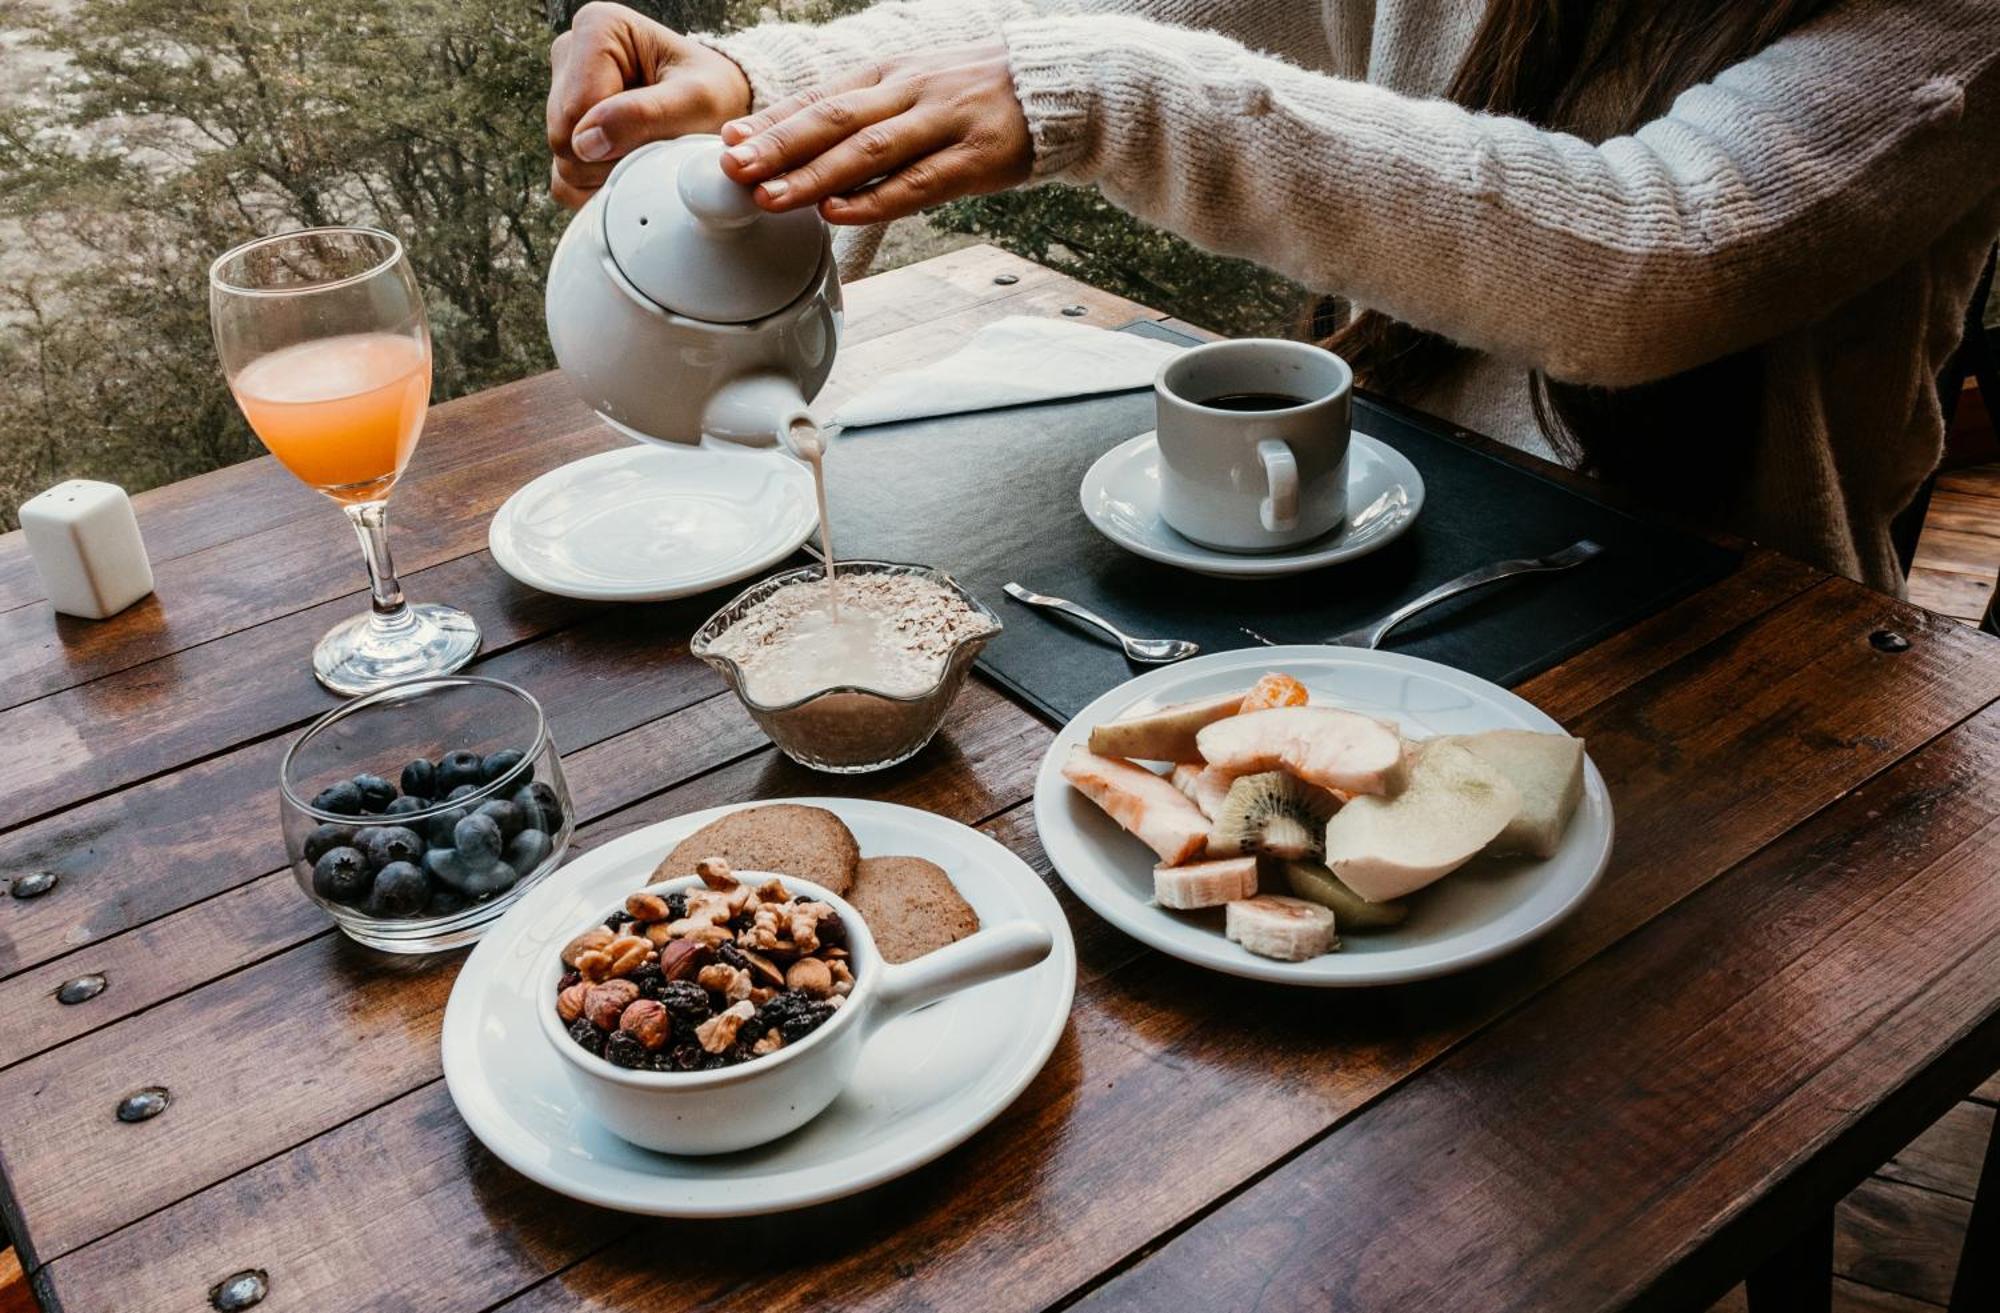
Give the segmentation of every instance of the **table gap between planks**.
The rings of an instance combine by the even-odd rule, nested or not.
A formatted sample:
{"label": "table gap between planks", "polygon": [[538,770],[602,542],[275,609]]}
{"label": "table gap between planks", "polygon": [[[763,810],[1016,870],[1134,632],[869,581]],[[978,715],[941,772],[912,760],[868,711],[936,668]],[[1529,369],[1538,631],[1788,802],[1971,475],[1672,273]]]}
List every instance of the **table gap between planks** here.
{"label": "table gap between planks", "polygon": [[[363,603],[359,565],[342,520],[263,458],[141,496],[160,593],[103,625],[51,620],[15,534],[0,545],[0,872],[58,871],[53,894],[0,903],[0,1160],[7,1216],[41,1299],[63,1312],[206,1309],[211,1286],[243,1268],[269,1273],[268,1309],[452,1310],[1159,1307],[1695,1307],[1713,1299],[2000,1063],[2000,642],[1760,549],[1729,578],[1526,683],[1520,691],[1587,739],[1618,806],[1618,846],[1606,881],[1574,918],[1528,950],[1458,978],[1394,991],[1296,992],[1201,974],[1123,938],[1084,911],[1049,873],[1026,806],[1052,728],[985,683],[973,682],[934,747],[905,767],[862,779],[811,775],[778,757],[685,643],[717,598],[615,609],[538,595],[511,582],[482,551],[486,519],[529,476],[618,442],[548,375],[438,407],[394,508],[409,591],[468,606],[487,631],[480,671],[521,682],[545,702],[578,799],[580,852],[651,822],[719,802],[811,792],[881,797],[930,809],[993,833],[1051,880],[1077,933],[1081,968],[1072,1022],[1047,1068],[1011,1110],[962,1148],[894,1185],[801,1214],[720,1224],[654,1222],[570,1203],[516,1177],[469,1138],[442,1088],[436,1030],[461,955],[400,962],[348,944],[294,891],[274,825],[276,760],[289,733],[333,703],[305,668],[312,638]],[[838,389],[938,356],[994,317],[1079,307],[1108,327],[1156,313],[992,249],[977,246],[854,285]],[[111,1114],[125,1092],[154,1083],[173,1091],[163,1116],[128,1127]],[[87,971],[111,981],[96,1000],[64,1008],[53,989]],[[1911,640],[1902,652],[1869,641],[1883,629]]]}

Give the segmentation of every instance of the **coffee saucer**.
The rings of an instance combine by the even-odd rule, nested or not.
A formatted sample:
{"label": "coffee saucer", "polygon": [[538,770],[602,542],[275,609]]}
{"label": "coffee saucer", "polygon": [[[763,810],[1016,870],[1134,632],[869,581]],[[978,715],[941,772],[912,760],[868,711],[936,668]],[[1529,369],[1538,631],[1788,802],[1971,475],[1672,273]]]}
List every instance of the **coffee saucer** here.
{"label": "coffee saucer", "polygon": [[1319,568],[1371,553],[1394,540],[1414,522],[1424,502],[1424,484],[1416,468],[1397,450],[1358,431],[1352,438],[1348,468],[1348,519],[1339,529],[1310,542],[1268,554],[1231,553],[1195,544],[1168,527],[1159,515],[1160,484],[1159,453],[1155,434],[1151,430],[1112,449],[1095,462],[1081,482],[1083,512],[1097,530],[1118,545],[1143,557],[1207,575],[1230,578],[1283,576]]}
{"label": "coffee saucer", "polygon": [[564,596],[597,601],[657,601],[687,596],[738,581],[788,558],[815,530],[817,518],[811,475],[800,463],[777,451],[725,451],[690,447],[634,446],[597,454],[549,471],[517,490],[496,513],[489,528],[489,550],[502,569],[529,587]]}

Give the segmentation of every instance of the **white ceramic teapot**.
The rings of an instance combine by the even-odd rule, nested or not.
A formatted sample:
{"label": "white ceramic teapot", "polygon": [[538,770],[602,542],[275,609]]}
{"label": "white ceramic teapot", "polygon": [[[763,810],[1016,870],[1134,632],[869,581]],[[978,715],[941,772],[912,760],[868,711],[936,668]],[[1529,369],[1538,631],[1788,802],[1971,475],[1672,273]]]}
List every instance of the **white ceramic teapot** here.
{"label": "white ceramic teapot", "polygon": [[649,144],[624,158],[565,230],[550,265],[546,295],[547,328],[560,367],[585,402],[634,437],[654,442],[696,444],[706,435],[752,446],[768,446],[788,437],[831,371],[841,324],[841,292],[826,225],[812,208],[770,215],[721,170],[719,137],[698,134]]}

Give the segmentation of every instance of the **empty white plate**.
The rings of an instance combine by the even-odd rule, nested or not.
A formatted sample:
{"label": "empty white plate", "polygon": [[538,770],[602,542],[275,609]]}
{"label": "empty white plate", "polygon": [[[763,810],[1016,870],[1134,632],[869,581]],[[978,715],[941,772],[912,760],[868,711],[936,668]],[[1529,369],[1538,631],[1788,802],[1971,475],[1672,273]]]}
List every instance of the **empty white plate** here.
{"label": "empty white plate", "polygon": [[655,601],[683,597],[740,580],[789,557],[818,525],[811,476],[801,464],[782,453],[636,446],[593,455],[545,473],[516,491],[496,513],[489,528],[489,549],[502,569],[528,586],[557,595],[600,601]]}
{"label": "empty white plate", "polygon": [[1396,723],[1408,739],[1509,727],[1559,733],[1562,727],[1530,703],[1488,681],[1440,664],[1392,652],[1296,645],[1256,648],[1201,657],[1139,676],[1090,703],[1056,738],[1040,767],[1035,794],[1035,817],[1040,839],[1055,869],[1082,901],[1122,931],[1173,957],[1234,975],[1314,987],[1393,984],[1448,974],[1497,957],[1537,937],[1574,911],[1598,881],[1612,852],[1613,814],[1607,788],[1594,763],[1586,759],[1584,796],[1556,854],[1549,858],[1481,858],[1409,897],[1410,915],[1402,925],[1381,932],[1340,932],[1341,950],[1297,963],[1256,956],[1224,937],[1222,908],[1178,913],[1153,901],[1153,853],[1067,784],[1060,772],[1072,746],[1087,741],[1090,726],[1121,716],[1249,687],[1264,671],[1285,671],[1307,686],[1314,702],[1357,710]]}
{"label": "empty white plate", "polygon": [[1081,500],[1086,517],[1106,538],[1143,557],[1205,574],[1222,577],[1262,577],[1288,575],[1327,566],[1372,552],[1394,540],[1415,521],[1425,499],[1422,477],[1405,456],[1378,440],[1358,432],[1352,436],[1349,465],[1349,513],[1346,522],[1332,533],[1308,543],[1267,554],[1236,554],[1196,544],[1175,532],[1159,517],[1160,477],[1156,435],[1150,431],[1113,448],[1094,463],[1081,484]]}
{"label": "empty white plate", "polygon": [[554,1004],[536,985],[535,963],[548,943],[572,935],[646,883],[656,865],[679,840],[737,806],[712,808],[651,826],[592,849],[534,888],[488,930],[455,981],[441,1028],[443,1066],[449,1092],[471,1130],[497,1157],[539,1184],[581,1201],[631,1212],[678,1217],[729,1217],[782,1211],[850,1195],[908,1172],[960,1144],[1005,1109],[1043,1067],[1066,1025],[1075,983],[1075,948],[1067,922],[1053,894],[1031,868],[994,840],[952,820],[912,808],[875,801],[802,798],[782,800],[833,810],[850,827],[863,855],[912,854],[939,864],[986,926],[1025,917],[1047,925],[1055,941],[1049,957],[1031,969],[974,987],[886,1025],[865,1045],[854,1077],[828,1110],[796,1132],[766,1146],[709,1158],[658,1154],[621,1141],[587,1117],[572,1089],[568,1070],[539,1028],[533,1009]]}

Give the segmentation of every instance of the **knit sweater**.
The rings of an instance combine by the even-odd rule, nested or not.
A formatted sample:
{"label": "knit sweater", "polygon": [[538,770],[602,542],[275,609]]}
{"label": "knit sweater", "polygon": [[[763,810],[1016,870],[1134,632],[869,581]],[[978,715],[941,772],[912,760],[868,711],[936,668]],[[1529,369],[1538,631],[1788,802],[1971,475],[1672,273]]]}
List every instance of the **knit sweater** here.
{"label": "knit sweater", "polygon": [[1097,185],[1115,204],[1215,251],[1246,258],[1473,348],[1477,356],[1411,403],[1544,456],[1553,456],[1531,413],[1527,374],[1614,388],[1656,380],[1748,348],[1763,353],[1764,394],[1750,471],[1729,515],[1729,527],[1828,569],[1898,592],[1903,582],[1887,529],[1939,460],[1944,429],[1935,379],[1956,346],[1976,276],[2000,226],[2000,0],[1849,0],[1677,100],[1663,117],[1599,145],[1513,119],[1470,112],[1441,100],[1485,9],[1477,0],[894,0],[821,27],[774,23],[712,41],[742,66],[759,105],[890,55],[1003,38],[1035,151],[1034,178]]}

